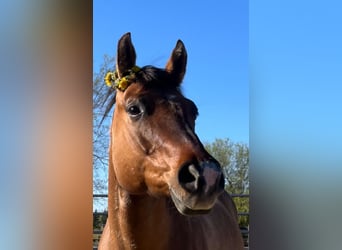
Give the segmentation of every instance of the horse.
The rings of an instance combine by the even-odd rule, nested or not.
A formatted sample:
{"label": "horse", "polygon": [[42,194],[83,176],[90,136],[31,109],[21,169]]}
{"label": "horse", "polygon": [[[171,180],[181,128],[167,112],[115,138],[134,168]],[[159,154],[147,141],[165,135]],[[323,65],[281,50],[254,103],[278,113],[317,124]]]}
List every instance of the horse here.
{"label": "horse", "polygon": [[195,122],[198,112],[195,103],[183,96],[180,87],[186,71],[187,53],[182,41],[178,40],[164,69],[148,65],[140,68],[136,64],[136,53],[129,32],[118,40],[115,72],[109,72],[106,77],[106,81],[113,89],[109,109],[115,105],[110,131],[108,189],[108,218],[99,245],[100,250],[208,250],[236,250],[243,249],[243,243],[237,220],[237,211],[231,197],[224,190],[224,177],[220,164],[205,149],[195,132]]}

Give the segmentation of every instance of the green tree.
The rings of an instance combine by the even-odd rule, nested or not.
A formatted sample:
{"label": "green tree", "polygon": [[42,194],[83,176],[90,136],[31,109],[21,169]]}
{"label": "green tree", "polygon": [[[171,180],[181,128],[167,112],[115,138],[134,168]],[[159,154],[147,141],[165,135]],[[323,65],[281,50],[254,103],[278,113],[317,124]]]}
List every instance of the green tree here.
{"label": "green tree", "polygon": [[[225,139],[217,139],[211,143],[205,143],[205,146],[209,153],[220,162],[223,172],[225,176],[225,188],[229,194],[249,194],[249,181],[248,177],[249,169],[249,149],[247,145],[242,143],[234,143],[227,138]],[[234,199],[238,212],[249,212],[249,199],[245,197],[236,197]],[[242,226],[247,226],[249,223],[249,216],[239,216],[239,224]]]}
{"label": "green tree", "polygon": [[98,229],[102,228],[101,227],[102,222],[101,221],[101,214],[98,213],[96,209],[95,212],[93,214],[93,230]]}
{"label": "green tree", "polygon": [[94,213],[93,211],[93,230],[102,230],[105,225],[106,221],[108,216],[107,211],[103,211],[102,213],[98,213],[96,209]]}

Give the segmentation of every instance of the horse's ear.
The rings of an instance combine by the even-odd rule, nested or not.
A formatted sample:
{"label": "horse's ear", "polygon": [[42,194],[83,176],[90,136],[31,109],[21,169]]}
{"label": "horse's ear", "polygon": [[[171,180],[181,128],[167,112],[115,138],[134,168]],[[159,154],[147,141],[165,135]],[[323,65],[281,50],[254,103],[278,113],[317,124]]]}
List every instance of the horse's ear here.
{"label": "horse's ear", "polygon": [[133,45],[131,40],[131,36],[130,32],[128,32],[121,37],[118,43],[117,53],[116,66],[116,67],[119,77],[123,77],[123,74],[129,70],[134,66],[135,66],[136,60],[136,53]]}
{"label": "horse's ear", "polygon": [[178,39],[176,46],[172,52],[171,56],[168,61],[165,68],[175,79],[177,85],[179,85],[182,81],[184,77],[186,71],[187,57],[187,53],[184,45],[182,41]]}

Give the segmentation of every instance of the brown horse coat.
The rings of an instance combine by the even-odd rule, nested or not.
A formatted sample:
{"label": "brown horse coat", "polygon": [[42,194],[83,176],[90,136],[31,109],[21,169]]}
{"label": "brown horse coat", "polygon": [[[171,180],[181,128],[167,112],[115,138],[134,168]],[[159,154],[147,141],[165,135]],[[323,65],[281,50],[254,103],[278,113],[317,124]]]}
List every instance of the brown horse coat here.
{"label": "brown horse coat", "polygon": [[179,40],[164,70],[149,66],[137,70],[135,65],[136,57],[135,50],[131,42],[130,32],[119,39],[115,80],[117,90],[114,97],[116,105],[112,124],[109,167],[108,206],[108,218],[99,246],[99,250],[127,250],[131,249],[150,250],[236,250],[243,249],[242,237],[238,226],[236,209],[231,198],[224,190],[224,177],[218,162],[206,151],[194,131],[197,109],[194,103],[183,96],[179,88],[185,73],[187,54],[183,43]]}

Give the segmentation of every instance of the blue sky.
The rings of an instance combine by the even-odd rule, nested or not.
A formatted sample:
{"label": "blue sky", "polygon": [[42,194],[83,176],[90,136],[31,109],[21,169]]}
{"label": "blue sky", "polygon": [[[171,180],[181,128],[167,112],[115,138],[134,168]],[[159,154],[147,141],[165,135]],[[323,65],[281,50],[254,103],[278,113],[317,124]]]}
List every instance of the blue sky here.
{"label": "blue sky", "polygon": [[163,68],[177,40],[181,39],[185,44],[188,54],[188,60],[187,73],[182,85],[184,94],[198,105],[200,115],[197,121],[196,130],[202,141],[210,142],[217,138],[229,138],[235,142],[249,143],[249,94],[248,71],[248,1],[244,0],[234,1],[211,1],[194,3],[189,1],[120,1],[98,0],[93,2],[93,49],[94,71],[98,69],[103,59],[104,53],[114,57],[118,40],[125,32],[131,32],[137,55],[137,65],[142,66],[150,64]]}

